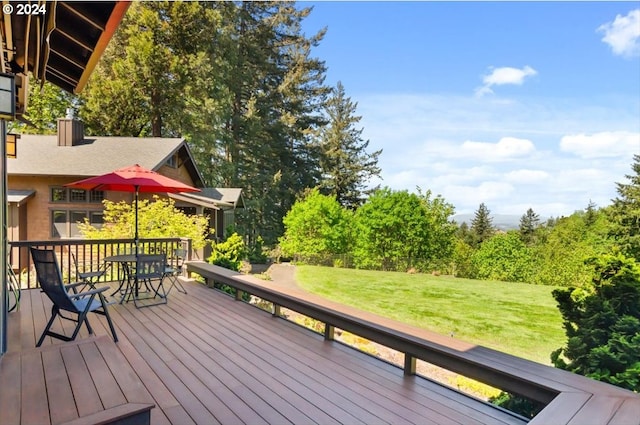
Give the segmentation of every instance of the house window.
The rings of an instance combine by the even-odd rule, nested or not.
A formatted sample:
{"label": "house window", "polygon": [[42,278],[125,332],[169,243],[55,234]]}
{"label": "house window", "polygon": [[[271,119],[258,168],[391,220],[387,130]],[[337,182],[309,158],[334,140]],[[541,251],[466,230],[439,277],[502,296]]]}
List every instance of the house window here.
{"label": "house window", "polygon": [[68,201],[67,194],[67,190],[66,188],[56,187],[52,187],[51,190],[51,201],[54,202],[66,202]]}
{"label": "house window", "polygon": [[85,190],[75,189],[71,189],[70,192],[70,198],[71,202],[86,202],[87,200],[87,193]]}
{"label": "house window", "polygon": [[52,227],[51,229],[52,233],[52,237],[59,238],[63,238],[68,237],[68,228],[67,211],[59,210],[53,210],[51,213],[51,219]]}
{"label": "house window", "polygon": [[87,218],[91,225],[98,228],[102,227],[103,221],[103,213],[99,211],[69,210],[51,210],[51,233],[53,238],[78,238],[82,237],[78,224],[84,223]]}
{"label": "house window", "polygon": [[166,165],[169,167],[174,168],[178,168],[178,156],[177,154],[173,154],[166,162]]}
{"label": "house window", "polygon": [[103,224],[103,213],[101,212],[90,212],[89,215],[89,221],[91,225],[97,228],[101,228]]}
{"label": "house window", "polygon": [[104,196],[104,191],[90,191],[89,194],[89,202],[96,203],[100,203],[105,199]]}
{"label": "house window", "polygon": [[104,199],[104,191],[88,191],[80,189],[70,189],[63,187],[51,187],[51,202],[60,203],[82,203],[86,202],[95,203],[101,203]]}
{"label": "house window", "polygon": [[78,228],[78,223],[83,223],[87,217],[87,211],[70,211],[69,236],[75,238],[82,236]]}

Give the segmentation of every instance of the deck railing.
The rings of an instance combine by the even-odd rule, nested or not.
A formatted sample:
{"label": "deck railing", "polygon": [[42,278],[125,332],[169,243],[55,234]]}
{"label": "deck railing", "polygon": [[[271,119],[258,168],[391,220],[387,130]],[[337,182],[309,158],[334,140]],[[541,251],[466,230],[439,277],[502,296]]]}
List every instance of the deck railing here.
{"label": "deck railing", "polygon": [[630,391],[562,370],[434,333],[329,301],[301,291],[281,290],[265,281],[202,262],[187,262],[187,270],[203,277],[207,284],[220,283],[236,288],[236,300],[244,300],[243,291],[272,303],[274,317],[280,317],[281,307],[295,311],[324,323],[324,337],[328,340],[334,340],[334,329],[339,328],[404,353],[404,374],[410,376],[416,373],[416,358],[500,389],[525,396],[546,406],[529,424],[564,424],[573,423],[612,424],[640,424],[640,396]]}
{"label": "deck railing", "polygon": [[[131,239],[108,239],[98,240],[69,239],[53,241],[9,241],[10,248],[9,263],[19,280],[23,289],[37,288],[35,272],[29,251],[30,247],[53,249],[56,253],[65,283],[75,282],[77,271],[76,264],[85,271],[95,271],[104,266],[104,258],[118,254],[135,252],[135,241]],[[154,239],[140,239],[138,247],[140,253],[161,253],[170,254],[177,248],[185,249],[186,253],[191,253],[191,239],[179,238],[156,238]],[[120,280],[122,271],[114,268],[99,279],[105,281]]]}

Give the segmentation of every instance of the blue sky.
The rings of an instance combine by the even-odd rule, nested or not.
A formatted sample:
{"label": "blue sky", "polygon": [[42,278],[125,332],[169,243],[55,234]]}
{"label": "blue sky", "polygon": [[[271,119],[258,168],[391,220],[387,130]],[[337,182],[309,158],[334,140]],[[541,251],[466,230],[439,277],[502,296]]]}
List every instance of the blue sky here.
{"label": "blue sky", "polygon": [[341,80],[349,97],[358,104],[357,114],[362,116],[363,138],[370,140],[370,149],[384,149],[379,162],[382,169],[382,186],[413,191],[418,186],[441,195],[456,207],[456,213],[471,213],[483,201],[493,213],[522,215],[529,206],[542,216],[563,216],[586,207],[590,200],[603,207],[616,196],[616,182],[625,182],[624,174],[630,174],[633,154],[640,154],[640,8],[637,2],[301,2],[301,6],[314,6],[312,14],[304,21],[303,31],[309,35],[326,26],[328,34],[312,54],[326,62],[328,85]]}

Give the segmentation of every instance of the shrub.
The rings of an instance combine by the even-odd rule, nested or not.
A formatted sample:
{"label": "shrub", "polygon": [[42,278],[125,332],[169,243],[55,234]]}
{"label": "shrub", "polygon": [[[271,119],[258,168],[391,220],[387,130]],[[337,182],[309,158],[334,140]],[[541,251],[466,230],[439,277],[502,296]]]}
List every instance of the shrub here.
{"label": "shrub", "polygon": [[554,366],[638,392],[640,391],[640,268],[634,260],[620,255],[603,255],[590,260],[589,264],[593,267],[593,278],[591,283],[578,288],[574,287],[552,291],[563,318],[568,344],[552,353],[552,359]]}
{"label": "shrub", "polygon": [[209,263],[230,269],[239,272],[242,260],[246,258],[246,246],[241,236],[236,233],[234,233],[223,242],[216,243],[213,247],[212,255],[208,259]]}

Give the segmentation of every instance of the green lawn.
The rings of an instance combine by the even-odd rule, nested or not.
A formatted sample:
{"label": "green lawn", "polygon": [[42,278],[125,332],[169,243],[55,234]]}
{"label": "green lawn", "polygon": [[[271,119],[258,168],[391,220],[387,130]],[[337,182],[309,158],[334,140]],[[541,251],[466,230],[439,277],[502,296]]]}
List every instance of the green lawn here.
{"label": "green lawn", "polygon": [[453,334],[457,338],[543,363],[550,364],[549,353],[565,344],[565,337],[561,317],[551,293],[554,288],[547,286],[464,279],[442,276],[358,270],[313,266],[298,266],[296,278],[300,286],[311,292],[332,300],[443,334]]}

